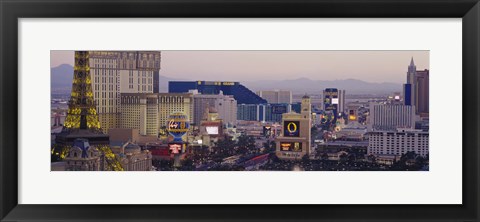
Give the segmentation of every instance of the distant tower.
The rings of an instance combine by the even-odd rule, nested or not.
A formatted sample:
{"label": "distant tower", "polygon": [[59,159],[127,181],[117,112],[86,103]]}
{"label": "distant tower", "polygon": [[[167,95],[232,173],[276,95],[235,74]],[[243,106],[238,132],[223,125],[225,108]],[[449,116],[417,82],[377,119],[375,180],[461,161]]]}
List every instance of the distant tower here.
{"label": "distant tower", "polygon": [[404,92],[403,94],[404,98],[404,105],[412,105],[416,104],[416,87],[417,89],[416,80],[416,67],[414,63],[413,56],[411,59],[410,65],[408,66],[407,77],[407,81],[403,88]]}
{"label": "distant tower", "polygon": [[301,109],[302,115],[304,112],[310,114],[311,112],[311,99],[308,95],[304,95],[302,98],[301,105]]}
{"label": "distant tower", "polygon": [[64,130],[69,131],[79,129],[96,131],[100,131],[100,125],[93,96],[90,73],[89,60],[89,52],[83,51],[75,51],[75,57],[74,76],[73,78],[72,89],[67,116],[64,125]]}
{"label": "distant tower", "polygon": [[413,56],[411,59],[410,65],[408,66],[407,79],[407,83],[411,83],[410,84],[414,82],[414,78],[416,73],[416,67],[414,63]]}
{"label": "distant tower", "polygon": [[282,125],[283,133],[279,137],[275,138],[276,146],[276,156],[281,159],[290,160],[298,160],[306,156],[310,158],[311,151],[311,138],[312,116],[311,98],[307,95],[303,95],[301,103],[301,112],[299,113],[291,112],[282,114]]}

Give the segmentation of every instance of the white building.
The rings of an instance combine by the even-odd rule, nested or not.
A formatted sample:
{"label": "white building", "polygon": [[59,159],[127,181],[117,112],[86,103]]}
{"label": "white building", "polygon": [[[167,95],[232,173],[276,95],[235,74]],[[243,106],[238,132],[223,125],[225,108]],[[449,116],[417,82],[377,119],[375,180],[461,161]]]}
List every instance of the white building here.
{"label": "white building", "polygon": [[108,133],[108,128],[119,128],[119,115],[120,93],[155,93],[159,91],[160,52],[156,51],[89,51],[89,63],[93,94],[101,127],[104,133]]}
{"label": "white building", "polygon": [[206,109],[212,107],[216,109],[220,117],[223,121],[223,123],[229,123],[234,124],[237,120],[237,101],[232,97],[234,96],[224,95],[220,90],[220,94],[199,94],[197,90],[192,90],[194,103],[193,108],[194,115],[193,116],[193,122],[197,125],[199,125],[204,116]]}
{"label": "white building", "polygon": [[415,128],[415,106],[402,105],[380,104],[371,103],[369,106],[370,107],[369,122],[369,130],[395,130],[398,128]]}
{"label": "white building", "polygon": [[369,144],[367,150],[367,154],[378,155],[397,155],[399,156],[407,152],[412,151],[421,156],[426,156],[429,152],[429,133],[420,130],[406,129],[400,129],[400,128],[395,131],[376,131],[368,133],[369,137]]}
{"label": "white building", "polygon": [[258,91],[257,94],[259,96],[266,100],[267,100],[268,103],[282,103],[291,104],[292,102],[292,93],[291,91],[281,90],[274,90],[272,91]]}

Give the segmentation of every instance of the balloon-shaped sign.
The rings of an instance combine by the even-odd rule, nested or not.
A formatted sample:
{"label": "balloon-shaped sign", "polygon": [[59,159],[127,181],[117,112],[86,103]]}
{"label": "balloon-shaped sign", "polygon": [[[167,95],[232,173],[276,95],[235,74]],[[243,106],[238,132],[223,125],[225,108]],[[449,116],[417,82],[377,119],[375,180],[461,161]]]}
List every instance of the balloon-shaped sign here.
{"label": "balloon-shaped sign", "polygon": [[174,141],[180,142],[178,141],[182,141],[182,136],[185,135],[189,128],[190,124],[187,115],[186,115],[182,113],[175,113],[171,114],[167,122],[167,129],[170,135],[174,137]]}

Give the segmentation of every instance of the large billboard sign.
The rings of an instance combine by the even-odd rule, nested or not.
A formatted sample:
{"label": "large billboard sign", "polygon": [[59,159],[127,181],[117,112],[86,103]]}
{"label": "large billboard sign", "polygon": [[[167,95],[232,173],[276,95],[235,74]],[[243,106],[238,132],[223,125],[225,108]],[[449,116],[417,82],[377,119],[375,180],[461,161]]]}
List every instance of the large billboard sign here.
{"label": "large billboard sign", "polygon": [[337,110],[337,108],[339,101],[338,94],[338,90],[335,88],[329,88],[324,91],[323,99],[324,105],[324,109],[327,110]]}
{"label": "large billboard sign", "polygon": [[283,151],[300,152],[302,152],[302,143],[300,142],[280,142],[280,150]]}
{"label": "large billboard sign", "polygon": [[299,121],[284,121],[284,136],[287,137],[299,137],[300,128],[300,124]]}

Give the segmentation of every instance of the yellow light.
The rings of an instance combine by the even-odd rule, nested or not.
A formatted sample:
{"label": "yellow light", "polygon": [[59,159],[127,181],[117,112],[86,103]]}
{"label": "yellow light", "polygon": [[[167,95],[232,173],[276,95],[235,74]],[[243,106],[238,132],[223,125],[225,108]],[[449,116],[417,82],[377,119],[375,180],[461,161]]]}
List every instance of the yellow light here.
{"label": "yellow light", "polygon": [[[287,129],[290,133],[296,132],[297,130],[297,125],[295,123],[291,122],[289,124],[288,122]],[[293,130],[292,131],[291,126],[293,126]]]}

